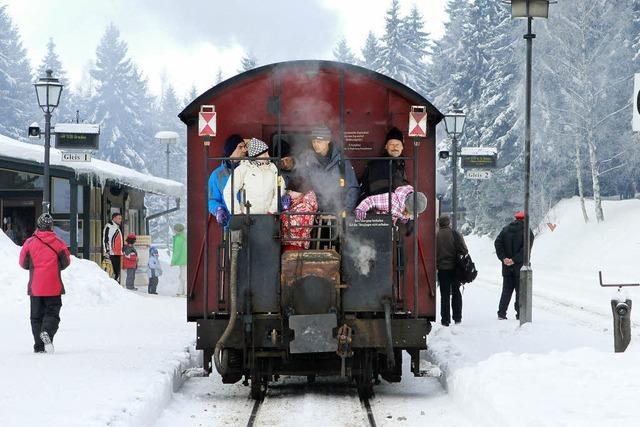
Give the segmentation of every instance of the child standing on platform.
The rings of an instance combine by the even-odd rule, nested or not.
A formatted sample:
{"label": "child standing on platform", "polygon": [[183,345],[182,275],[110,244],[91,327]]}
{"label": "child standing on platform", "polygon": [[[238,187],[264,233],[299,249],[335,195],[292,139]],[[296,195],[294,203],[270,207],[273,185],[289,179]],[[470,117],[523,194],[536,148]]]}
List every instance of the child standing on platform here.
{"label": "child standing on platform", "polygon": [[161,276],[162,272],[160,265],[159,256],[158,251],[156,247],[151,247],[149,250],[148,273],[149,280],[148,291],[149,294],[157,294],[157,288],[159,280],[159,276]]}
{"label": "child standing on platform", "polygon": [[134,285],[135,280],[135,276],[138,265],[138,254],[136,249],[134,245],[137,239],[135,234],[129,233],[125,241],[125,246],[123,250],[123,259],[122,268],[126,270],[126,282],[125,280],[126,289],[133,290],[137,290]]}

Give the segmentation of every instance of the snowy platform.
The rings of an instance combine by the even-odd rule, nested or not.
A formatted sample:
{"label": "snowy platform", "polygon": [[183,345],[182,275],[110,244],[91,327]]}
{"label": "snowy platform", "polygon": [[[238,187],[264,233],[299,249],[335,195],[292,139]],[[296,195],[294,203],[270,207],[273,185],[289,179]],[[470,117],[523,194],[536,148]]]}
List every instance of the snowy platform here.
{"label": "snowy platform", "polygon": [[[179,385],[181,371],[194,365],[197,357],[192,345],[195,335],[195,325],[186,323],[185,299],[136,293],[122,289],[92,262],[75,259],[63,275],[67,293],[63,298],[60,328],[55,339],[55,354],[34,354],[29,319],[29,302],[26,290],[28,273],[17,266],[18,249],[0,232],[0,258],[5,263],[0,272],[0,286],[3,295],[0,313],[0,376],[3,385],[0,389],[0,426],[61,426],[150,425],[172,397],[173,388]],[[165,287],[170,287],[169,281],[165,281]],[[161,280],[159,291],[164,288]]]}
{"label": "snowy platform", "polygon": [[[636,395],[640,387],[640,324],[638,311],[632,311],[632,342],[625,353],[614,354],[610,299],[617,296],[617,290],[599,288],[597,271],[603,269],[619,282],[639,281],[632,258],[638,256],[640,245],[640,226],[637,221],[640,205],[638,200],[605,203],[605,213],[609,219],[603,224],[583,222],[576,199],[561,202],[550,214],[549,222],[557,227],[549,227],[536,238],[532,253],[534,277],[533,323],[520,327],[511,304],[507,320],[497,320],[497,306],[501,290],[501,270],[491,239],[468,236],[467,243],[479,271],[478,279],[466,288],[464,295],[463,324],[444,328],[437,323],[430,337],[429,358],[437,362],[443,371],[442,381],[455,402],[465,409],[478,425],[527,426],[635,425],[640,416]],[[640,302],[640,290],[634,289],[623,293]]]}

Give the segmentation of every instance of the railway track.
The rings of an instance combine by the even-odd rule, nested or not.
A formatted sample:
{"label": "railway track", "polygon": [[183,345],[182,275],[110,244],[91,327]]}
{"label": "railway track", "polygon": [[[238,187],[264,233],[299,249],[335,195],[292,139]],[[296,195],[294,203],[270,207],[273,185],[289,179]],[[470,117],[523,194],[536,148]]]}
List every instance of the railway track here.
{"label": "railway track", "polygon": [[[359,397],[354,389],[344,384],[330,383],[317,383],[312,385],[302,384],[293,379],[291,383],[285,379],[285,384],[276,385],[268,390],[265,399],[254,403],[246,427],[285,425],[288,421],[293,425],[299,425],[300,419],[296,420],[291,418],[294,411],[310,419],[315,416],[322,416],[327,425],[358,426],[366,425],[372,427],[377,427],[375,416],[369,399]],[[287,415],[289,408],[293,409]]]}

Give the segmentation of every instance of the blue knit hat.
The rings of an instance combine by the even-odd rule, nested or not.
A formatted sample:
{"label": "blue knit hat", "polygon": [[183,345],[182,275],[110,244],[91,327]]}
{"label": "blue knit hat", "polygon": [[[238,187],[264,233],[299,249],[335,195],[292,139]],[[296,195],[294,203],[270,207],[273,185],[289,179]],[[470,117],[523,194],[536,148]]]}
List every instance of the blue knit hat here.
{"label": "blue knit hat", "polygon": [[237,147],[243,140],[243,138],[238,134],[233,134],[227,138],[224,144],[224,157],[230,157],[233,152]]}

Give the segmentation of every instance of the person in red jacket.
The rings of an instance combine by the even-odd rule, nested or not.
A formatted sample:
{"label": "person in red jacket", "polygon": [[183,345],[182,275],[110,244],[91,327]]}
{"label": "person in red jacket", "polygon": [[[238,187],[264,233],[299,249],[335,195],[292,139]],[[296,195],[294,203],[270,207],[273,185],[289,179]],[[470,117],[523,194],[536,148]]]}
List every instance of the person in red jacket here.
{"label": "person in red jacket", "polygon": [[47,212],[37,219],[37,229],[33,236],[26,240],[21,251],[19,261],[20,266],[29,271],[28,294],[30,298],[30,317],[34,342],[34,352],[39,353],[43,352],[54,353],[53,339],[58,329],[60,318],[60,311],[62,304],[61,295],[65,293],[64,287],[61,277],[61,271],[68,267],[70,263],[70,254],[65,243],[53,232],[53,218]]}

